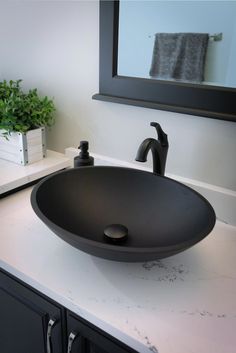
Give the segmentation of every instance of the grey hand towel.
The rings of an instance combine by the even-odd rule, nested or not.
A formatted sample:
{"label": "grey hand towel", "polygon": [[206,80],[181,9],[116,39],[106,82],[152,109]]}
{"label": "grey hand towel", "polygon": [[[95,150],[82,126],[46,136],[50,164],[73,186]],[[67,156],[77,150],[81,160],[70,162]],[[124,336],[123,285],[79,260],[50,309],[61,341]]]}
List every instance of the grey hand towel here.
{"label": "grey hand towel", "polygon": [[205,33],[156,33],[155,38],[151,67],[150,72],[150,76],[155,78],[164,79],[186,81],[197,82],[201,83],[204,79],[204,69],[209,35]]}

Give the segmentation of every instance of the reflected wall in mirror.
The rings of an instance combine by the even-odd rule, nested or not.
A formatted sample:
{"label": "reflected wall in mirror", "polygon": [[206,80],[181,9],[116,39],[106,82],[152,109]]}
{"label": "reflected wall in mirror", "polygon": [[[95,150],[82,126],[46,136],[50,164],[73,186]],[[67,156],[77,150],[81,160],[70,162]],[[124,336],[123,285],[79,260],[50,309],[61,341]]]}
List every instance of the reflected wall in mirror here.
{"label": "reflected wall in mirror", "polygon": [[236,56],[236,1],[152,1],[134,1],[120,0],[119,21],[118,64],[118,75],[145,78],[153,78],[182,81],[228,87],[236,87],[236,72],[235,68]]}
{"label": "reflected wall in mirror", "polygon": [[[99,65],[99,93],[93,95],[93,99],[132,105],[155,109],[164,110],[231,121],[236,121],[236,95],[235,80],[236,45],[231,46],[231,42],[235,40],[236,22],[230,24],[223,11],[221,15],[222,19],[231,29],[231,40],[228,36],[229,32],[221,22],[213,27],[201,29],[196,29],[190,26],[178,28],[173,28],[173,24],[177,17],[175,12],[169,11],[168,17],[165,21],[165,27],[159,28],[148,28],[143,35],[148,46],[149,54],[144,51],[145,46],[140,39],[142,34],[136,35],[135,29],[137,20],[136,15],[136,8],[144,1],[108,0],[100,0],[100,42]],[[185,33],[186,30],[191,31],[203,31],[207,36],[222,32],[222,40],[207,44],[208,57],[207,80],[212,84],[206,84],[206,79],[203,83],[184,82],[179,79],[147,78],[147,74],[150,70],[152,48],[154,39],[153,35],[158,31]],[[123,1],[131,6],[133,11],[132,17],[122,30],[122,21],[118,21],[123,12],[119,9]],[[139,51],[131,53],[131,59],[126,56],[132,47],[128,45],[122,55],[122,36],[132,39]],[[208,17],[209,23],[215,23],[214,12],[206,14],[202,11],[200,23],[206,23]],[[138,57],[145,57],[146,67],[144,74],[137,70]],[[209,45],[216,45],[217,51],[209,51]],[[130,61],[135,71],[127,71],[127,63],[130,68]],[[148,4],[153,6],[160,1],[147,1]],[[203,1],[208,4],[219,3],[216,1]],[[226,60],[225,51],[231,48]],[[139,22],[139,26],[142,31],[144,26]],[[225,2],[235,4],[236,0]],[[230,18],[236,13],[232,11]],[[208,56],[214,55],[213,60]],[[188,0],[181,3],[188,4]],[[229,70],[233,65],[233,71]],[[189,21],[188,15],[186,21]],[[192,34],[197,32],[189,32]],[[196,3],[196,0],[191,2]]]}

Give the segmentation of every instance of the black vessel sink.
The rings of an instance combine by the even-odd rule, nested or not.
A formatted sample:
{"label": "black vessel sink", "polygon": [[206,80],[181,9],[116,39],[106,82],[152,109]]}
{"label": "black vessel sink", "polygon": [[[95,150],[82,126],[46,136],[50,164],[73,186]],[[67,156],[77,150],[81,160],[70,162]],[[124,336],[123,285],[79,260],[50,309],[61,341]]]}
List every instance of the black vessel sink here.
{"label": "black vessel sink", "polygon": [[99,166],[71,169],[56,173],[40,181],[34,188],[31,195],[31,204],[36,214],[51,230],[68,243],[92,255],[112,260],[132,262],[145,261],[167,257],[187,249],[201,240],[210,233],[215,223],[215,213],[209,202],[196,192],[180,183],[166,177],[138,170],[118,167],[106,167]]}

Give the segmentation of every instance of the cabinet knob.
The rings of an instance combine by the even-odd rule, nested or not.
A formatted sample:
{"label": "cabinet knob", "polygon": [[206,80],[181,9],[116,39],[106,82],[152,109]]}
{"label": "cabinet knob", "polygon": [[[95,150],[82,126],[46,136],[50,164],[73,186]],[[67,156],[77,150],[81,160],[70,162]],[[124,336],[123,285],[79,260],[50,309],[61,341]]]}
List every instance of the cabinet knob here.
{"label": "cabinet knob", "polygon": [[71,353],[72,351],[72,346],[74,341],[78,335],[79,334],[77,334],[73,332],[72,332],[69,334],[68,341],[67,353]]}
{"label": "cabinet knob", "polygon": [[47,332],[47,353],[52,353],[52,344],[51,340],[52,330],[53,327],[56,323],[56,319],[53,319],[51,318],[48,323]]}

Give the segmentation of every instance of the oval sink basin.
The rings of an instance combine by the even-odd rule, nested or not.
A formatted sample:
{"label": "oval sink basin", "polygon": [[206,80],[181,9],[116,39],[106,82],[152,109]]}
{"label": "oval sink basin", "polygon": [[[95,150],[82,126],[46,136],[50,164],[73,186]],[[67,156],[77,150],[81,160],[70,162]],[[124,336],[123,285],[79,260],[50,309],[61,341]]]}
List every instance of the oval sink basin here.
{"label": "oval sink basin", "polygon": [[31,195],[31,204],[36,214],[54,233],[71,245],[92,255],[112,260],[130,262],[138,262],[164,258],[182,251],[192,246],[208,235],[215,225],[215,213],[208,201],[195,191],[169,178],[138,170],[116,167],[94,166],[71,169],[56,173],[40,181],[34,188]]}

